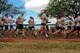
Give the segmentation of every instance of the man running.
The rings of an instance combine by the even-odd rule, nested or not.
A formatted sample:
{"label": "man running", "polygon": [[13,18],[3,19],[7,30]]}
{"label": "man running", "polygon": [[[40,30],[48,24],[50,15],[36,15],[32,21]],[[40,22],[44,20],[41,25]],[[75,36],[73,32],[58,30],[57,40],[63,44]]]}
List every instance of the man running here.
{"label": "man running", "polygon": [[24,13],[22,11],[21,14],[17,19],[16,21],[18,32],[18,33],[23,34],[24,37],[24,33],[22,32],[24,32],[23,25],[24,20],[25,22],[24,17]]}

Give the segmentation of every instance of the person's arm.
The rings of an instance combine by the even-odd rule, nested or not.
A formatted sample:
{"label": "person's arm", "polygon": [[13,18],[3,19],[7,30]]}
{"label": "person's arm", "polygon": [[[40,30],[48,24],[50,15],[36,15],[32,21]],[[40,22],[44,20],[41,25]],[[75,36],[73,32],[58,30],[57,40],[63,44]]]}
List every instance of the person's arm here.
{"label": "person's arm", "polygon": [[72,16],[72,21],[74,21],[74,18]]}
{"label": "person's arm", "polygon": [[26,21],[25,17],[23,20]]}
{"label": "person's arm", "polygon": [[30,20],[27,22],[30,23]]}
{"label": "person's arm", "polygon": [[43,14],[41,17],[42,21],[43,20],[46,18],[46,14]]}
{"label": "person's arm", "polygon": [[20,16],[19,16],[17,21],[20,22],[22,21]]}
{"label": "person's arm", "polygon": [[13,24],[15,21],[16,20],[13,20]]}

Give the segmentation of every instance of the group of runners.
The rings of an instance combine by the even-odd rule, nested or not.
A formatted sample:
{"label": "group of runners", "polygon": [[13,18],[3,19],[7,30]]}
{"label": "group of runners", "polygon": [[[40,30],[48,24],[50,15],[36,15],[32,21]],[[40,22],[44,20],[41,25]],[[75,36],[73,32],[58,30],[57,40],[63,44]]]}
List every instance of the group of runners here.
{"label": "group of runners", "polygon": [[[80,16],[78,14],[75,18],[71,16],[67,17],[68,16],[62,16],[58,17],[56,25],[56,29],[58,29],[52,34],[58,34],[56,33],[61,34],[65,35],[64,36],[64,38],[68,38],[68,36],[69,36],[72,35],[70,36],[74,35],[78,35],[79,37],[80,24]],[[70,34],[71,35],[69,35],[69,34]]]}
{"label": "group of runners", "polygon": [[[58,34],[62,34],[60,35],[64,34],[63,35],[66,39],[68,36],[68,34],[72,34],[72,35],[76,34],[79,35],[80,25],[80,18],[78,14],[74,19],[73,16],[68,16],[70,17],[65,16],[61,16],[57,18],[57,23],[56,21],[55,28],[56,28],[54,32],[52,32],[52,35]],[[15,20],[17,21],[14,20],[14,16],[13,15],[9,16],[11,17],[10,20],[8,14],[4,15],[6,16],[0,20],[0,29],[3,30],[3,27],[4,25],[5,29],[3,33],[2,34],[7,30],[8,30],[8,25],[10,25],[10,30],[13,30],[14,31],[17,30],[19,34],[20,33],[23,33],[24,34],[23,22],[25,21],[24,17],[24,13],[23,12],[19,13],[22,14]],[[41,23],[41,27],[39,31],[35,31],[35,26],[34,28],[35,23],[34,19],[31,15],[30,18],[28,21],[29,25],[28,29],[31,33],[32,30],[34,34],[37,35],[39,33],[43,34],[43,36],[44,34],[46,38],[49,38],[49,33],[48,32],[50,31],[48,27],[48,23],[50,23],[48,19],[49,15],[48,16],[48,11],[46,10],[45,9],[40,18],[42,22]],[[14,23],[16,23],[17,26],[16,29],[14,30],[13,24]],[[53,22],[54,22],[54,21],[53,20]]]}

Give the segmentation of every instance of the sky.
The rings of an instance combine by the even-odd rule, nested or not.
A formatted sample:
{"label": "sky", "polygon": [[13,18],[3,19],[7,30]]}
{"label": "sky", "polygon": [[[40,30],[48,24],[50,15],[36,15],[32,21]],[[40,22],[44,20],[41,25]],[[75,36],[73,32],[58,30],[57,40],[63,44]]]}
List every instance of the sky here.
{"label": "sky", "polygon": [[[26,21],[23,23],[27,24],[28,21],[30,16],[33,16],[35,19],[36,24],[40,24],[41,22],[41,21],[38,16],[41,11],[41,10],[46,9],[44,8],[48,5],[49,1],[50,0],[9,0],[9,2],[7,3],[13,4],[15,6],[23,6],[25,8],[22,10],[26,12],[24,18],[25,16]],[[48,20],[52,21],[51,22],[51,24],[54,24],[56,22],[56,19],[53,18]],[[53,22],[54,20],[55,22]]]}

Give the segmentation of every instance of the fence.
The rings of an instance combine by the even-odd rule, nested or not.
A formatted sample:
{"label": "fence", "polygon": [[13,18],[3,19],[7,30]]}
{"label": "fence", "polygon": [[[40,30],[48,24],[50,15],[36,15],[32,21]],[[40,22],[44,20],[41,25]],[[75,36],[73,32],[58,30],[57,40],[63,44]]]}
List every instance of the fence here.
{"label": "fence", "polygon": [[[35,29],[40,29],[41,24],[35,24],[34,27],[35,25]],[[50,30],[51,27],[55,27],[55,24],[48,24]],[[23,24],[24,29],[25,28],[28,28],[29,26],[29,24]],[[13,26],[15,30],[17,25],[15,23]],[[8,25],[9,30],[10,29],[10,25]],[[3,28],[6,28],[4,26],[6,25],[3,25]]]}

